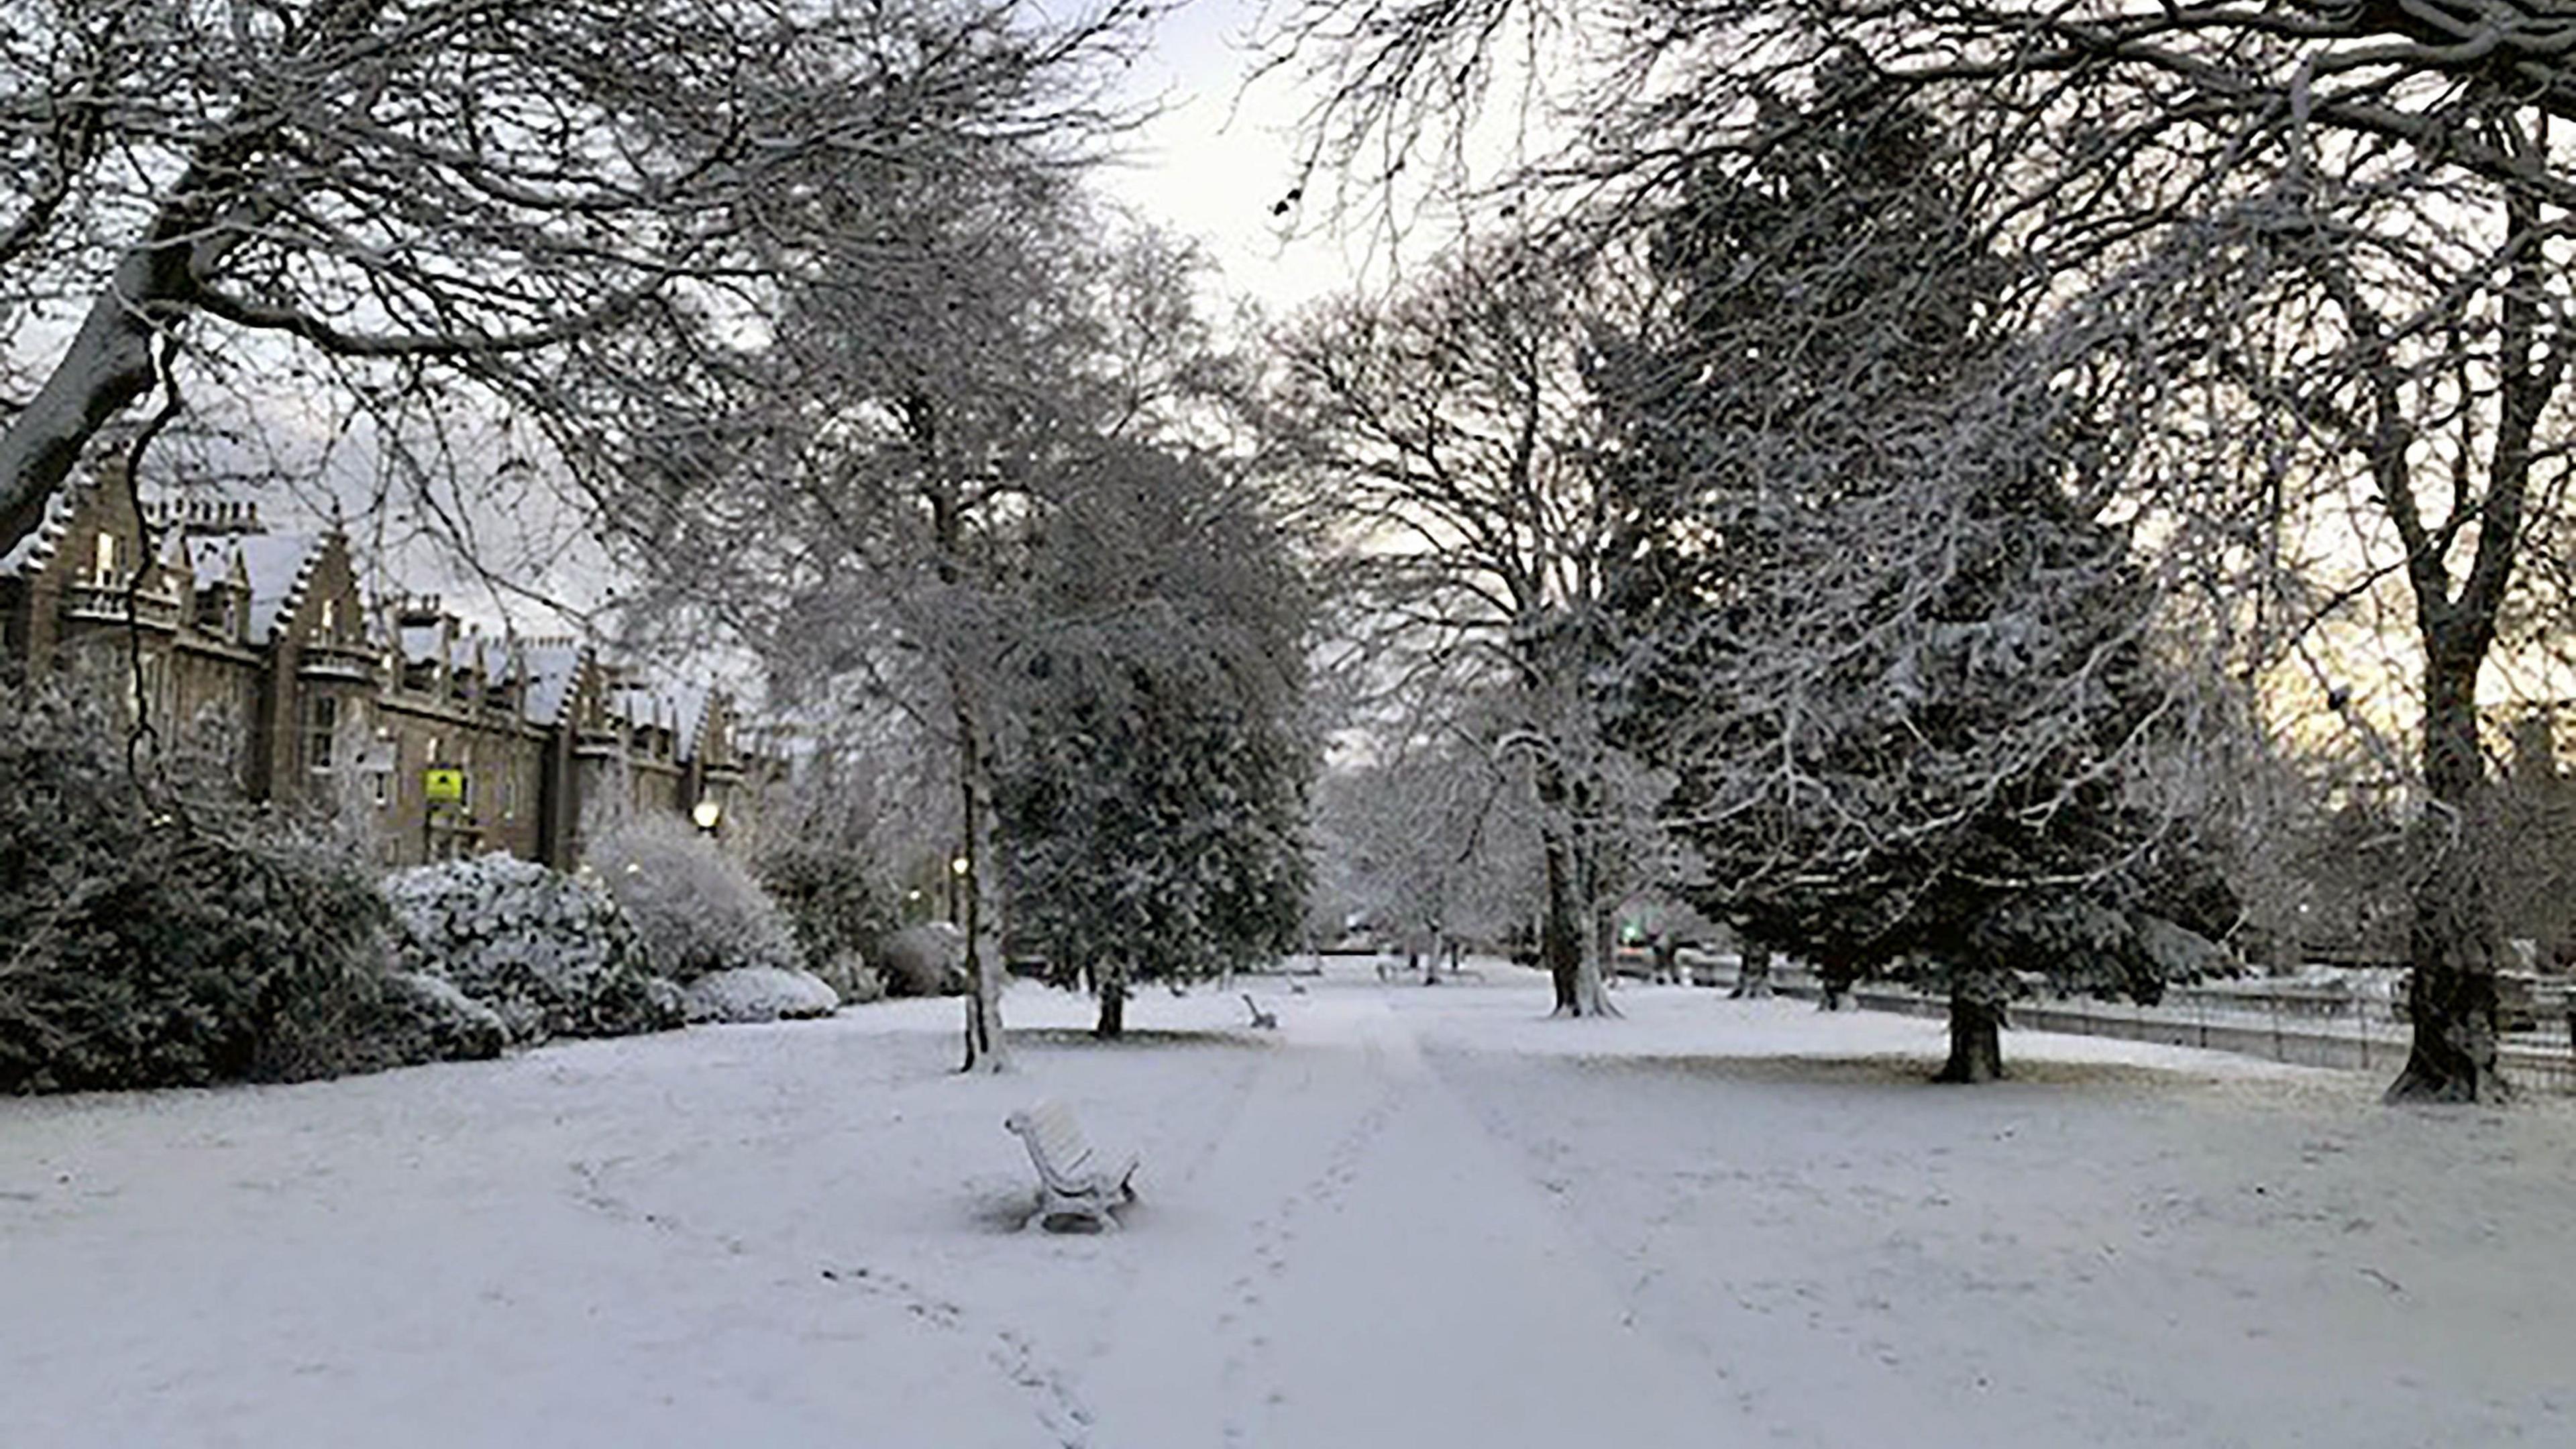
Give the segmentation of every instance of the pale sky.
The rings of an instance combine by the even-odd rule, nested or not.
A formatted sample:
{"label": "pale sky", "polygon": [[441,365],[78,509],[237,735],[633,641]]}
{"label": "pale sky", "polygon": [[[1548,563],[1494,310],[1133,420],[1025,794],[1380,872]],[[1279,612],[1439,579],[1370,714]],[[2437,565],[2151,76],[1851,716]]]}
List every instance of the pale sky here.
{"label": "pale sky", "polygon": [[1302,207],[1281,218],[1271,210],[1295,183],[1298,148],[1294,129],[1304,106],[1293,77],[1283,72],[1247,88],[1256,63],[1249,37],[1264,8],[1262,0],[1194,0],[1161,22],[1155,44],[1137,66],[1129,92],[1138,99],[1161,99],[1169,108],[1135,137],[1132,158],[1102,174],[1103,187],[1126,204],[1205,245],[1222,270],[1225,290],[1257,299],[1277,313],[1343,288],[1358,269],[1357,258],[1331,236],[1294,234]]}
{"label": "pale sky", "polygon": [[[1222,290],[1258,301],[1275,316],[1337,291],[1382,287],[1390,278],[1389,250],[1382,231],[1336,232],[1331,213],[1338,177],[1322,174],[1310,180],[1303,203],[1278,216],[1272,210],[1299,181],[1300,130],[1311,96],[1293,65],[1251,83],[1258,58],[1250,48],[1252,31],[1285,0],[1191,0],[1162,20],[1150,52],[1138,62],[1128,92],[1139,101],[1161,99],[1169,108],[1133,139],[1131,157],[1100,175],[1104,189],[1139,212],[1201,242],[1222,270]],[[1406,233],[1396,258],[1410,263],[1457,238],[1457,212],[1436,201],[1438,182],[1418,176],[1393,208]],[[1522,150],[1519,118],[1507,104],[1469,128],[1468,152],[1487,177],[1502,172]],[[1506,50],[1497,63],[1506,77],[1516,74]],[[1517,81],[1505,78],[1497,95],[1510,95]],[[1548,131],[1544,123],[1528,118],[1534,134]]]}

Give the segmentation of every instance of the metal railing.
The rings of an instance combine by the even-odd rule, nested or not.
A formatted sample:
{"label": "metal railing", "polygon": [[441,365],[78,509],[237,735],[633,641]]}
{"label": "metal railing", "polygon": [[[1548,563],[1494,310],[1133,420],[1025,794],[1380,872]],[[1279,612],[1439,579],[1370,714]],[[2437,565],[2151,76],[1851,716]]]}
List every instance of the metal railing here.
{"label": "metal railing", "polygon": [[[2012,1023],[2031,1029],[2229,1052],[2292,1064],[2393,1074],[2407,1059],[2412,1030],[2390,1014],[2390,1003],[2376,996],[2287,986],[2270,990],[2254,984],[2224,988],[2173,987],[2158,1006],[2076,997],[2022,999],[2010,1005]],[[2500,1048],[2500,1067],[2514,1086],[2531,1091],[2576,1093],[2576,1016],[2543,1020],[2534,1030],[2507,1033]],[[1939,1019],[1947,1015],[1946,998],[1886,985],[1862,985],[1848,993],[1860,1008]],[[1815,1000],[1822,992],[1812,972],[1799,967],[1774,965],[1771,985],[1781,995]],[[1731,988],[1732,975],[1719,978]]]}

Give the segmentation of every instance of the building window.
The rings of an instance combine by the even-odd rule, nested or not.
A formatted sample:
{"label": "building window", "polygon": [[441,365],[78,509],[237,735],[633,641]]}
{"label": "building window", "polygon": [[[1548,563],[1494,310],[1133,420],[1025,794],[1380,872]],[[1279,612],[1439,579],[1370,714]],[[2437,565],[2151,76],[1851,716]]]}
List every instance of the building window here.
{"label": "building window", "polygon": [[387,808],[391,805],[393,770],[389,767],[376,770],[371,773],[371,784],[373,804],[380,809]]}
{"label": "building window", "polygon": [[95,570],[93,582],[100,587],[112,587],[120,582],[117,569],[118,553],[118,541],[115,535],[102,530],[95,539]]}
{"label": "building window", "polygon": [[310,697],[306,702],[304,756],[307,769],[327,772],[334,766],[334,745],[338,722],[338,700],[333,695],[321,694]]}
{"label": "building window", "polygon": [[337,600],[333,598],[325,598],[321,603],[318,625],[318,632],[325,639],[335,639],[337,634]]}
{"label": "building window", "polygon": [[223,585],[213,585],[197,596],[197,626],[201,631],[218,635],[229,640],[237,634],[232,622],[231,598],[229,588]]}

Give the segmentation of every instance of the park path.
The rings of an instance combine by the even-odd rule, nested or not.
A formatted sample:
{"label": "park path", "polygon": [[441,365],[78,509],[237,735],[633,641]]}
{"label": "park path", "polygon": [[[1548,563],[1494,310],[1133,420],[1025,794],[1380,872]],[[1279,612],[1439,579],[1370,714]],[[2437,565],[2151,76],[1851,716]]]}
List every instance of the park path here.
{"label": "park path", "polygon": [[1733,1443],[1745,1421],[1711,1371],[1691,1368],[1636,1329],[1601,1257],[1422,1058],[1408,1026],[1377,992],[1320,993],[1287,1014],[1288,1038],[1248,1092],[1220,1144],[1177,1179],[1151,1183],[1148,1207],[1153,1233],[1230,1239],[1144,1260],[1080,1379],[1091,1446],[1251,1446],[1255,1449],[1445,1445],[1498,1449],[1614,1442],[1624,1449]]}

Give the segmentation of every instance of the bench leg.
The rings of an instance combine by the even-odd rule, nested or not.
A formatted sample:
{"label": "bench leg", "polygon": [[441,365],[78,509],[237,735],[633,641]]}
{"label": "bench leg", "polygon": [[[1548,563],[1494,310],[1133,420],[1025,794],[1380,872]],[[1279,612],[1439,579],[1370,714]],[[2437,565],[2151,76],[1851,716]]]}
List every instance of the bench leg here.
{"label": "bench leg", "polygon": [[1111,1214],[1107,1203],[1097,1198],[1064,1196],[1041,1189],[1038,1208],[1023,1226],[1022,1232],[1045,1231],[1050,1221],[1062,1216],[1086,1219],[1097,1224],[1101,1232],[1116,1232],[1121,1228]]}

